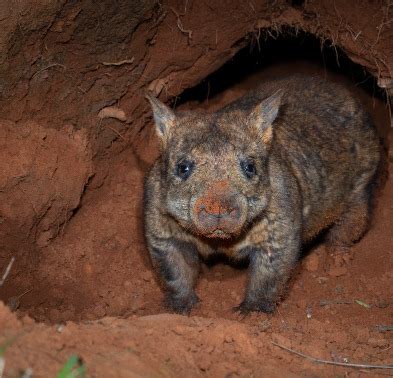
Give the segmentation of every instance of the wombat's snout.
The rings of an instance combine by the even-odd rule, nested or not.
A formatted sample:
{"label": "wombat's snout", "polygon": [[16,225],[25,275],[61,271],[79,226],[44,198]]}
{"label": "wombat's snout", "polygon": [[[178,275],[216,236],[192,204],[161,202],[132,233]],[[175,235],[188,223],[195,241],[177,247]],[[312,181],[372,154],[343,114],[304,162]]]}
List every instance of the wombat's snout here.
{"label": "wombat's snout", "polygon": [[235,203],[237,202],[232,198],[201,198],[198,205],[196,209],[199,223],[203,228],[207,228],[223,226],[227,225],[229,223],[235,223],[239,220],[240,212],[239,206]]}
{"label": "wombat's snout", "polygon": [[244,222],[244,207],[238,195],[231,191],[227,182],[223,181],[219,181],[214,183],[200,196],[195,200],[192,212],[192,217],[195,225],[200,233],[207,237],[225,238],[229,238],[234,235],[238,234]]}

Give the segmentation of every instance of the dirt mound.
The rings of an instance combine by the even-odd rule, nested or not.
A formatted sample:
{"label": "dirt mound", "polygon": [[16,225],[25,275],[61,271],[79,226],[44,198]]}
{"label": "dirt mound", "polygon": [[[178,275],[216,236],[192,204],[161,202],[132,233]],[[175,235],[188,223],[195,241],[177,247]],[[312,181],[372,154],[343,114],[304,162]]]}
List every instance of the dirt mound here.
{"label": "dirt mound", "polygon": [[44,247],[64,229],[66,223],[80,203],[80,199],[87,183],[93,172],[91,158],[92,158],[87,139],[84,131],[75,132],[71,126],[65,126],[62,132],[44,128],[33,122],[16,124],[9,121],[2,121],[0,125],[0,159],[5,163],[0,174],[1,200],[0,211],[2,218],[0,229],[0,238],[12,244],[10,238],[14,238],[18,241],[27,241],[36,242],[39,247]]}
{"label": "dirt mound", "polygon": [[[0,325],[9,329],[5,333],[12,341],[5,354],[7,376],[15,376],[29,369],[35,376],[54,376],[64,365],[71,354],[77,353],[82,357],[89,376],[117,377],[122,376],[188,376],[192,377],[207,376],[298,376],[306,371],[319,376],[335,376],[352,372],[347,368],[314,364],[280,348],[276,344],[320,358],[340,362],[353,362],[358,359],[364,362],[388,362],[389,355],[387,351],[390,341],[384,333],[357,326],[346,332],[327,321],[309,320],[304,324],[260,320],[255,326],[234,321],[196,317],[189,318],[175,315],[164,314],[126,319],[105,318],[96,323],[77,324],[69,322],[64,326],[45,327],[34,324],[28,318],[18,322],[3,306],[0,310]],[[320,333],[322,328],[328,328],[329,333],[341,336],[330,341],[325,337],[315,339],[315,333]],[[378,376],[383,370],[373,370],[373,376]],[[370,346],[364,351],[365,344]]]}

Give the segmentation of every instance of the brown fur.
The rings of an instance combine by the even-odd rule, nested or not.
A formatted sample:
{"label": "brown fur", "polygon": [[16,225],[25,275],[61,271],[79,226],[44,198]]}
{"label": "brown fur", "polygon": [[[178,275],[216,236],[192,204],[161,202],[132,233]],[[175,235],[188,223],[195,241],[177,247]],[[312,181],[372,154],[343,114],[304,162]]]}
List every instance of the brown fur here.
{"label": "brown fur", "polygon": [[241,311],[272,312],[292,268],[297,261],[302,244],[330,226],[328,240],[331,245],[349,246],[366,232],[370,210],[371,188],[379,161],[379,146],[377,137],[368,117],[360,105],[344,87],[317,77],[297,76],[264,83],[258,89],[215,113],[187,112],[175,114],[156,99],[150,96],[158,134],[162,141],[162,153],[147,176],[145,188],[145,234],[151,258],[165,284],[168,304],[176,312],[188,312],[198,300],[194,292],[199,266],[199,259],[220,252],[234,259],[250,259],[250,277],[245,299],[239,307]]}

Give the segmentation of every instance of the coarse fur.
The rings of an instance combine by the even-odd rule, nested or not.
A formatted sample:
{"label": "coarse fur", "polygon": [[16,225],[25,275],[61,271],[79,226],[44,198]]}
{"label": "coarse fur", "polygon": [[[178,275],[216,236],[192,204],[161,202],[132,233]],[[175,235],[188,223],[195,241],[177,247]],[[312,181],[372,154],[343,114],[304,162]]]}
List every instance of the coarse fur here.
{"label": "coarse fur", "polygon": [[349,246],[366,232],[370,215],[371,189],[380,159],[378,138],[368,116],[360,104],[346,88],[323,78],[298,75],[265,82],[256,90],[214,113],[192,111],[175,113],[152,96],[147,96],[152,104],[157,133],[162,142],[161,154],[146,178],[144,203],[145,219],[145,236],[152,261],[165,285],[167,305],[176,312],[188,313],[198,300],[194,288],[198,275],[200,259],[219,252],[233,259],[249,259],[249,280],[245,298],[238,308],[242,312],[257,311],[270,312],[274,310],[290,273],[298,258],[302,244],[329,227],[328,242],[333,246]]}

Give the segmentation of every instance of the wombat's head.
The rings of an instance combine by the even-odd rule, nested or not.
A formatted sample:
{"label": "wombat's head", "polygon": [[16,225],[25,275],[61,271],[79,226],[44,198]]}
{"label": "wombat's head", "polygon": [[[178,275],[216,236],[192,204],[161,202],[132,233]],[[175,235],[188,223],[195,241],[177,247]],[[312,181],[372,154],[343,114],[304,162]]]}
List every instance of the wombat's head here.
{"label": "wombat's head", "polygon": [[268,158],[273,136],[272,124],[276,117],[280,106],[281,93],[277,92],[273,96],[253,104],[246,102],[234,103],[216,113],[211,114],[191,112],[183,112],[175,113],[165,105],[152,96],[147,96],[152,106],[157,133],[162,142],[162,154],[159,160],[161,185],[163,189],[161,193],[164,206],[163,210],[189,231],[202,237],[228,239],[239,237],[243,230],[264,212],[269,198]]}

